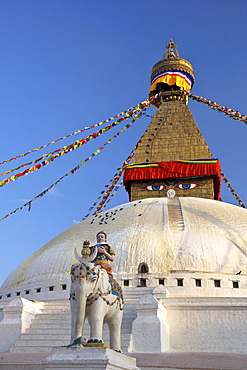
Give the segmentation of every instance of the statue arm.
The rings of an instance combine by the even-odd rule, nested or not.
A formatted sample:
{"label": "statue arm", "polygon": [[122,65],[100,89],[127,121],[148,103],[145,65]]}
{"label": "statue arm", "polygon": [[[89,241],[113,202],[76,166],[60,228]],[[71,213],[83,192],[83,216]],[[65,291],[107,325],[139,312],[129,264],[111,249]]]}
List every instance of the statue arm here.
{"label": "statue arm", "polygon": [[106,251],[106,249],[102,247],[103,248],[98,248],[99,253],[100,253],[104,254],[107,259],[113,262],[115,257],[115,256]]}
{"label": "statue arm", "polygon": [[105,252],[104,253],[107,259],[113,262],[115,258],[115,257],[116,256],[112,255],[105,250]]}

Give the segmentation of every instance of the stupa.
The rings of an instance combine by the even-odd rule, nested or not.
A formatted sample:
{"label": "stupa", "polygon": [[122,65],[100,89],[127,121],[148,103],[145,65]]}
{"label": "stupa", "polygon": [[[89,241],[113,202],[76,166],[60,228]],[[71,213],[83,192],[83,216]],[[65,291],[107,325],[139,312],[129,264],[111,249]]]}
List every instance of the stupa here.
{"label": "stupa", "polygon": [[[45,306],[50,304],[66,306],[69,292],[70,276],[70,266],[75,262],[74,248],[80,249],[84,239],[94,242],[96,233],[102,229],[108,234],[108,242],[115,248],[116,256],[113,267],[114,278],[123,286],[127,302],[138,303],[130,326],[130,336],[124,352],[203,352],[246,353],[247,331],[247,214],[245,209],[220,201],[221,176],[219,159],[213,157],[188,106],[188,100],[181,90],[191,91],[194,81],[194,72],[191,64],[179,56],[177,47],[171,40],[167,46],[164,56],[152,69],[149,95],[160,94],[155,104],[158,108],[137,149],[133,163],[125,167],[124,184],[129,196],[129,202],[110,209],[80,222],[57,236],[22,263],[7,277],[0,290],[0,302],[7,309],[16,298],[42,302]],[[142,333],[143,346],[138,342],[136,325],[153,325],[143,313],[148,306],[153,311],[161,304],[163,332],[156,347],[151,345],[152,339],[145,337],[151,333]],[[18,351],[18,344],[10,343],[5,351]],[[157,317],[157,312],[149,315]],[[135,311],[132,304],[131,312]]]}

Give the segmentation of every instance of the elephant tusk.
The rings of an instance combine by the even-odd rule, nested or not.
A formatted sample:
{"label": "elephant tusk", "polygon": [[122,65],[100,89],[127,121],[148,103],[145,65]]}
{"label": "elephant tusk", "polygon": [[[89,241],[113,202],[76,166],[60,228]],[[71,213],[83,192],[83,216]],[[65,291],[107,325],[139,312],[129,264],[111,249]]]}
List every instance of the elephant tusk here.
{"label": "elephant tusk", "polygon": [[95,258],[96,257],[98,252],[98,248],[95,248],[95,249],[91,255],[87,258],[83,258],[79,256],[77,250],[75,246],[75,251],[74,249],[76,259],[80,262],[83,263],[92,262]]}

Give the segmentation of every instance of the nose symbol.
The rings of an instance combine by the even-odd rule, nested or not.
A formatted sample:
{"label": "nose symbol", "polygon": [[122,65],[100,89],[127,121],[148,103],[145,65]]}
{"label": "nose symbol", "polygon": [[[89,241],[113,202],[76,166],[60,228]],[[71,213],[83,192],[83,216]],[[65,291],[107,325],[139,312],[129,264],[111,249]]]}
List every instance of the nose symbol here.
{"label": "nose symbol", "polygon": [[167,192],[167,197],[169,198],[174,197],[176,193],[174,189],[169,189]]}

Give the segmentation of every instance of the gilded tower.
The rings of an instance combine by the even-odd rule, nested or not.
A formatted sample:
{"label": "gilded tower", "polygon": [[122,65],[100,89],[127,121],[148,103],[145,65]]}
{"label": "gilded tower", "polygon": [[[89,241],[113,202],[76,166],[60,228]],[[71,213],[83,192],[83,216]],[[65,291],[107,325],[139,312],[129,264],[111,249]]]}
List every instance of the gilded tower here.
{"label": "gilded tower", "polygon": [[158,95],[155,105],[158,109],[144,135],[136,151],[136,155],[131,165],[126,166],[124,177],[124,183],[129,195],[130,201],[148,198],[165,197],[196,197],[212,199],[219,199],[220,171],[219,161],[214,158],[207,145],[188,106],[188,99],[185,94],[181,94],[181,90],[190,91],[194,83],[194,74],[192,65],[180,57],[176,46],[171,39],[162,58],[162,59],[153,66],[151,73],[151,84],[149,96]]}

